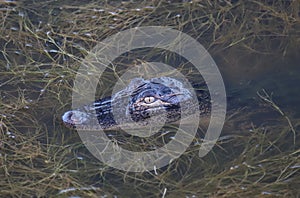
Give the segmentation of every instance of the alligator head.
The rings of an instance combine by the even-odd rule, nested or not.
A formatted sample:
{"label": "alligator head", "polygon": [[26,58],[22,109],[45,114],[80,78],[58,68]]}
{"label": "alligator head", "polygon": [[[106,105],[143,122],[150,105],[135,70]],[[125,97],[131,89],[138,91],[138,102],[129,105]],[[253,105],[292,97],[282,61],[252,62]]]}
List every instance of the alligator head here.
{"label": "alligator head", "polygon": [[184,117],[188,116],[194,113],[197,107],[201,115],[210,113],[210,98],[208,93],[201,94],[199,102],[194,100],[191,92],[179,81],[173,78],[167,77],[160,77],[147,80],[140,78],[136,78],[131,81],[127,87],[111,96],[97,100],[94,103],[83,106],[75,110],[68,111],[63,114],[62,119],[66,126],[79,129],[92,130],[102,129],[103,130],[108,130],[120,128],[133,128],[162,122],[169,123],[177,121]]}

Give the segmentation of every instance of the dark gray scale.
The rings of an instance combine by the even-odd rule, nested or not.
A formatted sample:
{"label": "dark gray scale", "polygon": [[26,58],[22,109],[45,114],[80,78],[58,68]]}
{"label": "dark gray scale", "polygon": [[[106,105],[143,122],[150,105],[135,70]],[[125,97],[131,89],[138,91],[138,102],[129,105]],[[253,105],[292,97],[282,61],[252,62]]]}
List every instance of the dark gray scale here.
{"label": "dark gray scale", "polygon": [[93,103],[96,113],[97,118],[99,122],[99,123],[103,129],[105,129],[111,126],[115,126],[116,124],[115,120],[114,120],[112,111],[111,110],[111,97],[107,97],[102,99],[97,100]]}

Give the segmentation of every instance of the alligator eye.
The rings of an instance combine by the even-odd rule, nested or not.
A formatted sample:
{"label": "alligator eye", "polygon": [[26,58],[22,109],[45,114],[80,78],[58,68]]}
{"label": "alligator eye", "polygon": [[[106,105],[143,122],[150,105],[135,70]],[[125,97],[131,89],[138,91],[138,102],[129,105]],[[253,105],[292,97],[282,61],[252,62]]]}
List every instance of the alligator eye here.
{"label": "alligator eye", "polygon": [[155,98],[151,96],[150,97],[146,97],[144,98],[144,102],[148,104],[153,103],[155,100]]}

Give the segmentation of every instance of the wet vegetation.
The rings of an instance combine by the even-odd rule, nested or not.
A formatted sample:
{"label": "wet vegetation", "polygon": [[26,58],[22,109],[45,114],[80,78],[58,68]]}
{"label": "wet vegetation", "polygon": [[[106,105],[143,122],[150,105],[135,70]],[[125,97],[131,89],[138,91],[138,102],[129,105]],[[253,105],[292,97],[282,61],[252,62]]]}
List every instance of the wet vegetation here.
{"label": "wet vegetation", "polygon": [[[85,197],[259,197],[300,197],[300,177],[299,104],[291,99],[299,97],[290,94],[296,92],[293,86],[298,86],[293,79],[299,80],[298,74],[291,75],[300,69],[294,63],[299,62],[300,30],[300,3],[296,0],[273,1],[269,0],[257,1],[228,0],[178,1],[117,1],[113,2],[81,1],[10,1],[0,1],[0,178],[0,197],[43,197],[47,196],[68,197],[72,196]],[[87,54],[100,41],[120,31],[135,27],[150,26],[168,26],[186,33],[200,42],[211,54],[220,68],[229,91],[229,110],[224,130],[217,144],[209,154],[201,159],[198,155],[200,135],[196,136],[194,142],[184,154],[168,166],[151,172],[135,173],[121,171],[107,166],[94,158],[84,146],[75,130],[71,130],[62,125],[61,116],[63,112],[70,109],[73,82],[78,68]],[[250,74],[247,80],[255,79],[258,83],[239,86],[244,73]],[[269,73],[278,69],[290,74],[287,82],[279,82],[286,77]],[[276,78],[279,84],[275,86],[272,80],[265,84],[259,82],[268,79]],[[263,90],[271,84],[272,91]]]}

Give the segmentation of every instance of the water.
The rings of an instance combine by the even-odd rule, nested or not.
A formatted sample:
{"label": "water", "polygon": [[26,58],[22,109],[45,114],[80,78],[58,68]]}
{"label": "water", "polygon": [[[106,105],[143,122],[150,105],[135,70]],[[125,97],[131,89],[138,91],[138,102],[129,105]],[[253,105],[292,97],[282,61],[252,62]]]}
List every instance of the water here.
{"label": "water", "polygon": [[[268,34],[259,31],[260,26],[255,26],[262,41],[255,40],[251,44],[251,36],[247,37],[250,30],[241,28],[238,33],[234,27],[234,20],[224,13],[218,16],[224,16],[224,21],[231,20],[233,25],[214,30],[210,24],[220,22],[214,14],[222,8],[226,8],[238,15],[243,9],[240,3],[232,1],[236,8],[231,7],[224,2],[213,9],[205,3],[201,6],[208,6],[203,11],[197,3],[179,2],[174,4],[164,3],[159,4],[141,3],[138,9],[129,2],[100,3],[84,2],[56,2],[50,5],[28,3],[0,3],[1,25],[0,52],[0,152],[1,196],[47,196],[78,197],[172,197],[261,196],[271,195],[283,197],[299,197],[299,130],[300,94],[298,84],[300,83],[299,66],[299,18],[295,18],[293,7],[277,3],[265,3],[265,8],[275,15],[277,9],[282,10],[282,15],[288,13],[294,24],[285,36],[275,36],[281,29],[274,25],[270,26],[266,21],[268,17],[255,16],[251,9],[258,10],[255,3],[246,3],[245,20],[251,28],[251,22],[257,20],[266,27],[273,27],[274,31]],[[205,127],[200,126],[195,139],[183,155],[165,167],[142,173],[133,173],[121,171],[110,167],[97,160],[87,149],[76,132],[67,128],[62,124],[61,115],[71,108],[71,100],[73,81],[81,59],[101,39],[134,25],[169,25],[182,30],[200,41],[208,50],[216,62],[224,80],[228,97],[228,110],[225,125],[219,140],[213,149],[203,159],[198,156],[199,146],[205,132]],[[135,59],[141,60],[166,58],[166,62],[179,67],[182,60],[169,53],[157,51],[158,55],[154,56],[145,51],[143,55],[126,54],[115,61],[124,62],[119,68],[130,68]],[[113,83],[117,76],[111,70],[107,70],[102,84],[98,85],[98,98],[111,93]],[[189,76],[194,84],[198,82],[194,70],[187,69],[182,72]],[[272,103],[264,101],[257,93],[263,94],[264,89]],[[254,20],[247,20],[252,12]],[[237,44],[231,44],[236,40],[241,42]],[[240,36],[247,38],[239,40]],[[191,13],[186,12],[187,8]]]}

